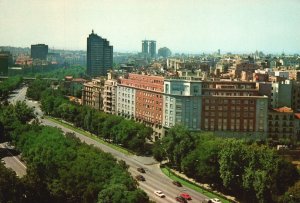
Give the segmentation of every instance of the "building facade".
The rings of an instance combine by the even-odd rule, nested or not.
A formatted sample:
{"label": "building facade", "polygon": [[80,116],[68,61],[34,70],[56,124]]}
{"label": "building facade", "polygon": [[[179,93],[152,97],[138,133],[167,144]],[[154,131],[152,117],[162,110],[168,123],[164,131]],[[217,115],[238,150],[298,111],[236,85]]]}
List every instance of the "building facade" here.
{"label": "building facade", "polygon": [[212,131],[248,132],[257,133],[261,135],[265,135],[267,131],[268,98],[265,96],[258,96],[258,90],[254,82],[218,81],[205,81],[202,85],[202,95],[203,99],[202,112],[202,118],[201,129]]}
{"label": "building facade", "polygon": [[48,45],[42,44],[37,44],[35,45],[31,45],[31,58],[36,59],[45,60],[47,59],[48,49]]}
{"label": "building facade", "polygon": [[110,114],[116,114],[117,112],[116,106],[117,98],[117,80],[112,78],[110,73],[108,78],[109,79],[105,81],[104,84],[103,104],[103,111]]}
{"label": "building facade", "polygon": [[280,107],[282,108],[278,108],[270,110],[268,116],[268,132],[269,138],[273,139],[274,140],[283,140],[288,139],[294,141],[299,140],[299,124],[298,126],[299,121],[298,117],[294,113],[292,109],[287,107]]}
{"label": "building facade", "polygon": [[94,78],[96,79],[92,79],[92,81],[83,84],[82,97],[82,104],[85,105],[86,105],[98,110],[102,110],[103,108],[103,94],[104,82],[103,80],[99,78]]}
{"label": "building facade", "polygon": [[292,86],[292,108],[294,111],[295,112],[300,112],[300,82],[296,81],[293,81]]}
{"label": "building facade", "polygon": [[288,107],[291,108],[292,104],[292,82],[289,80],[284,80],[286,81],[276,82],[272,83],[272,87],[270,99],[271,107],[272,108]]}
{"label": "building facade", "polygon": [[136,74],[129,74],[127,77],[121,78],[118,84],[117,91],[117,104],[118,102],[117,111],[118,115],[124,116],[129,118],[133,118],[150,126],[154,129],[154,135],[159,138],[162,134],[163,106],[163,88],[164,78],[160,76],[152,76]]}
{"label": "building facade", "polygon": [[149,54],[148,41],[149,40],[143,40],[142,43],[142,53],[145,54]]}
{"label": "building facade", "polygon": [[[204,81],[199,77],[167,77],[136,74],[131,73],[117,80],[108,79],[104,84],[104,92],[101,87],[101,83],[94,80],[84,85],[83,98],[83,104],[88,105],[100,110],[102,107],[105,112],[118,115],[144,123],[154,129],[154,137],[156,139],[164,135],[164,131],[172,127],[177,124],[182,124],[192,131],[212,131],[221,135],[232,135],[237,136],[248,135],[254,138],[258,137],[264,138],[268,131],[268,96],[261,96],[255,82],[227,81]],[[100,104],[103,97],[103,106]]]}
{"label": "building facade", "polygon": [[109,46],[109,41],[99,36],[92,31],[92,32],[87,39],[87,74],[93,77],[104,76],[106,76],[109,69],[112,68],[113,64],[113,46]]}
{"label": "building facade", "polygon": [[195,80],[190,77],[179,77],[177,78],[173,78],[165,79],[164,84],[164,117],[163,124],[165,128],[169,128],[173,126],[178,123],[183,124],[190,129],[195,130],[201,130],[201,124],[201,91],[202,85],[200,79],[199,81]]}
{"label": "building facade", "polygon": [[8,74],[8,69],[12,64],[12,54],[11,56],[10,52],[0,52],[0,76],[7,76]]}
{"label": "building facade", "polygon": [[152,58],[156,58],[156,41],[152,40],[149,42],[149,49],[150,57]]}
{"label": "building facade", "polygon": [[165,128],[169,128],[173,126],[177,123],[180,123],[186,126],[191,130],[198,130],[213,131],[223,135],[251,133],[260,136],[266,136],[267,130],[267,123],[268,101],[267,96],[258,96],[258,90],[255,83],[251,82],[217,81],[203,81],[199,78],[185,77],[179,77],[175,78],[165,79],[164,112],[164,119],[163,124]]}

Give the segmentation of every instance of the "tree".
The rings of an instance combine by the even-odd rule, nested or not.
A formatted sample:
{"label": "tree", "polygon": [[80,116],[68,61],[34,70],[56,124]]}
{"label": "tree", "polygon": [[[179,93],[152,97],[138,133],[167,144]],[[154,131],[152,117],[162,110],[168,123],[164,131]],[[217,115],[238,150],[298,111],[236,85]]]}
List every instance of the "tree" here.
{"label": "tree", "polygon": [[181,125],[176,125],[168,131],[166,136],[162,139],[162,146],[165,151],[167,157],[171,164],[181,170],[181,167],[180,169],[182,159],[190,152],[195,149],[195,139],[192,135],[187,128]]}
{"label": "tree", "polygon": [[165,58],[171,56],[171,52],[169,48],[165,47],[158,49],[158,56],[161,56]]}
{"label": "tree", "polygon": [[1,162],[0,165],[0,202],[20,202],[23,195],[22,188],[22,184],[14,172],[10,169],[5,168],[5,167]]}
{"label": "tree", "polygon": [[216,186],[222,185],[222,180],[221,182],[219,170],[220,169],[219,162],[219,153],[222,148],[223,139],[217,138],[210,135],[205,134],[201,134],[196,148],[184,158],[183,158],[181,166],[183,171],[189,176],[201,182],[206,183],[213,184]]}
{"label": "tree", "polygon": [[288,190],[279,200],[280,203],[296,203],[300,202],[300,181],[298,180],[295,184],[288,189]]}
{"label": "tree", "polygon": [[223,182],[223,185],[230,190],[232,190],[236,192],[238,192],[242,191],[242,176],[244,172],[244,168],[246,164],[247,160],[246,161],[247,155],[246,157],[247,151],[245,147],[245,146],[241,140],[229,139],[225,144],[220,152],[219,165],[220,163],[220,176]]}

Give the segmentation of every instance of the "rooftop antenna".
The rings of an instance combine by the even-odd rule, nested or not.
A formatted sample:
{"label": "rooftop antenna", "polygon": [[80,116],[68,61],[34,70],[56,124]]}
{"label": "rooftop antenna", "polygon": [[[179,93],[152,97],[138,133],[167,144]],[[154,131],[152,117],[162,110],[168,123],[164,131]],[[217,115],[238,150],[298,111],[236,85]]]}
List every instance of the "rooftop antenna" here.
{"label": "rooftop antenna", "polygon": [[92,34],[94,34],[94,30],[92,28]]}

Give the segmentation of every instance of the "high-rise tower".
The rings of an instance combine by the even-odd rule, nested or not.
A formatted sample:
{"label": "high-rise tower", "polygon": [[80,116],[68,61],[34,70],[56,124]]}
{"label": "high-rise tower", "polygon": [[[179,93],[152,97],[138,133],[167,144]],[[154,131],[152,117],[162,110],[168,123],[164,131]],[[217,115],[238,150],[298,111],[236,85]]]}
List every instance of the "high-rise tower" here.
{"label": "high-rise tower", "polygon": [[150,41],[146,40],[143,40],[142,43],[142,53],[144,54],[148,54],[149,53],[148,46],[148,42]]}
{"label": "high-rise tower", "polygon": [[45,60],[47,59],[48,49],[48,45],[42,44],[37,44],[35,45],[31,45],[31,58],[36,59]]}
{"label": "high-rise tower", "polygon": [[155,58],[156,56],[156,41],[152,41],[154,40],[150,41],[149,46],[149,51],[151,58]]}
{"label": "high-rise tower", "polygon": [[109,69],[112,68],[113,62],[113,46],[109,46],[109,41],[99,36],[92,31],[92,32],[87,39],[87,74],[93,77],[102,76],[106,76]]}
{"label": "high-rise tower", "polygon": [[0,76],[7,76],[8,74],[8,69],[12,64],[12,54],[11,56],[10,52],[1,52],[0,50]]}

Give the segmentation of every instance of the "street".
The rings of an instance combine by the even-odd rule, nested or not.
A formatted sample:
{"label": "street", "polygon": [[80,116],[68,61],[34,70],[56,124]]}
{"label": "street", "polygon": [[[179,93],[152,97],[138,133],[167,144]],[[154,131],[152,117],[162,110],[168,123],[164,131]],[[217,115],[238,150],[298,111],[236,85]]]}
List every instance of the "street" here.
{"label": "street", "polygon": [[[22,88],[16,91],[16,92],[9,101],[13,103],[17,101],[25,101],[27,105],[34,108],[34,111],[40,120],[43,125],[51,126],[59,128],[64,132],[71,132],[75,134],[81,141],[93,146],[101,149],[105,152],[111,153],[115,157],[119,160],[123,160],[130,166],[129,171],[132,175],[134,177],[139,174],[140,174],[137,170],[138,167],[143,167],[146,171],[146,173],[141,174],[145,177],[146,181],[139,181],[139,187],[145,191],[151,199],[157,202],[169,202],[176,202],[175,197],[184,192],[188,193],[193,198],[188,202],[200,202],[207,198],[203,195],[195,191],[185,187],[178,187],[172,184],[172,180],[163,174],[160,169],[158,163],[155,163],[152,157],[141,157],[134,155],[126,155],[94,140],[81,134],[69,129],[50,120],[46,119],[42,119],[43,112],[41,110],[38,102],[28,100],[25,98],[27,87]],[[167,196],[165,198],[161,198],[155,195],[153,191],[160,190]]]}
{"label": "street", "polygon": [[7,143],[0,143],[0,151],[1,157],[4,157],[0,160],[3,160],[7,168],[10,168],[16,172],[16,173],[19,177],[23,177],[26,173],[26,165],[20,161],[18,156],[14,153],[14,150],[10,147],[9,147]]}

